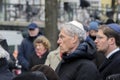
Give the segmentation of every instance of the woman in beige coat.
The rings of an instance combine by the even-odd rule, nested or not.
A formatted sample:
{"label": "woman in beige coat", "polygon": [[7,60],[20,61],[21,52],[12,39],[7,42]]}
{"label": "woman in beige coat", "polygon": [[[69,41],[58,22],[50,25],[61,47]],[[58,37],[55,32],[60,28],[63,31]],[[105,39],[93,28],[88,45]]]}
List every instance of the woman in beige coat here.
{"label": "woman in beige coat", "polygon": [[61,60],[59,47],[55,50],[50,52],[47,57],[45,64],[46,65],[51,66],[49,67],[53,68],[54,71]]}

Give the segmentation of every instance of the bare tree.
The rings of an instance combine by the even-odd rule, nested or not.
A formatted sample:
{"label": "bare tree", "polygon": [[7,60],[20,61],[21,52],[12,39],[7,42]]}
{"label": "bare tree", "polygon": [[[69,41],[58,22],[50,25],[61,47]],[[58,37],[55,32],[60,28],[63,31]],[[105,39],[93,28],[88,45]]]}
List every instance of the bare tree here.
{"label": "bare tree", "polygon": [[50,41],[52,46],[51,49],[52,50],[56,48],[57,48],[57,43],[58,35],[57,24],[58,10],[58,1],[56,0],[45,0],[45,30],[44,28],[45,35]]}

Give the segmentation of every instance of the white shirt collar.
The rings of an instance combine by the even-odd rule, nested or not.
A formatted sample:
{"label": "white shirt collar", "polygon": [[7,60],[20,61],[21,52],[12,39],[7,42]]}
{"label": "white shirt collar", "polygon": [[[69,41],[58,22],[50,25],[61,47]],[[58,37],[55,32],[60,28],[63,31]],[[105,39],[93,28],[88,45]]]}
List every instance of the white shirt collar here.
{"label": "white shirt collar", "polygon": [[116,48],[116,49],[109,53],[106,57],[107,58],[108,58],[112,55],[119,50],[120,50],[120,48]]}

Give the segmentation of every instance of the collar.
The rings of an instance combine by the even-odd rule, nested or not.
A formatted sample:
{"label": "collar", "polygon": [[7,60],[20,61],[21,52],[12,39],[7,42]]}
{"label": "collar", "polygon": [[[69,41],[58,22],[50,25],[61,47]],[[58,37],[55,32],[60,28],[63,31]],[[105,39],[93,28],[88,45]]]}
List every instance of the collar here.
{"label": "collar", "polygon": [[116,49],[109,53],[106,57],[108,59],[111,55],[116,54],[114,53],[120,50],[120,48],[116,48]]}

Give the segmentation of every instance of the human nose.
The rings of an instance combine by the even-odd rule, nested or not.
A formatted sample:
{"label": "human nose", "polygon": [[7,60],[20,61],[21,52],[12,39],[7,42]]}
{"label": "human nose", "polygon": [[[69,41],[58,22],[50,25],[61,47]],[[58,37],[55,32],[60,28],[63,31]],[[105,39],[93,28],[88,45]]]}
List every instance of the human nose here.
{"label": "human nose", "polygon": [[98,41],[98,38],[97,37],[94,41],[95,45]]}
{"label": "human nose", "polygon": [[36,47],[37,50],[41,48],[40,47],[38,44]]}
{"label": "human nose", "polygon": [[57,43],[59,44],[59,39],[58,37]]}
{"label": "human nose", "polygon": [[58,38],[57,42],[59,45],[61,41],[60,38]]}

